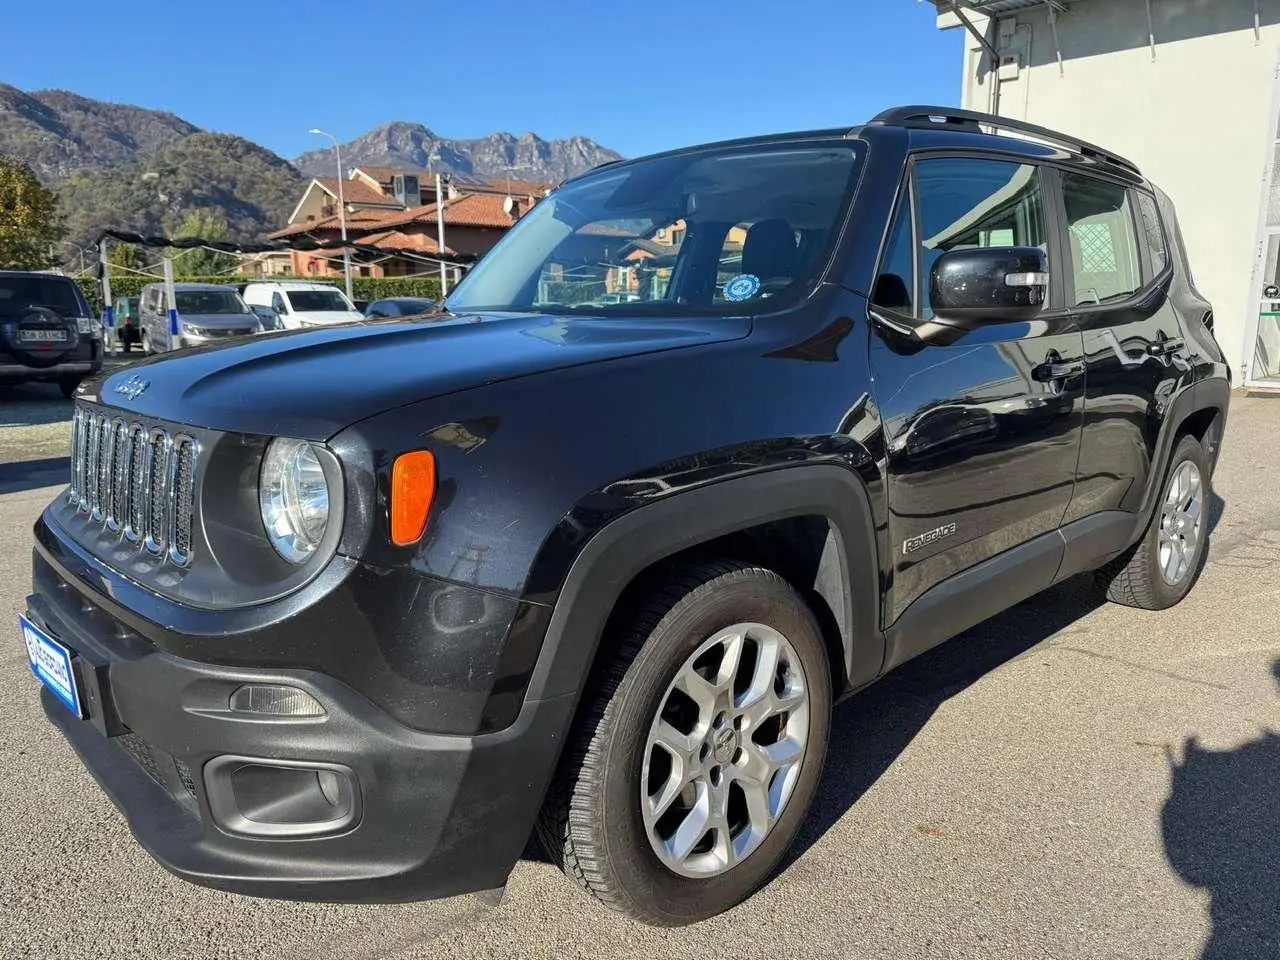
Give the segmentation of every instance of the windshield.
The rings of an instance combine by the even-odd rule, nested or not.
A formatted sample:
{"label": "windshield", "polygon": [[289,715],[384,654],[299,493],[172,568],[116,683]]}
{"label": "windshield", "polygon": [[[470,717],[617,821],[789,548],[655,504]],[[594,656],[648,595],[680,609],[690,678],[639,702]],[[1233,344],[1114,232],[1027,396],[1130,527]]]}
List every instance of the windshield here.
{"label": "windshield", "polygon": [[353,308],[336,289],[327,290],[299,290],[287,291],[286,294],[292,310],[296,312],[350,312]]}
{"label": "windshield", "polygon": [[196,316],[248,314],[249,310],[238,294],[231,290],[201,290],[199,291],[175,291],[175,298],[179,314]]}
{"label": "windshield", "polygon": [[71,281],[55,277],[35,276],[0,276],[0,315],[15,316],[25,313],[32,307],[44,307],[52,310],[62,317],[92,316],[90,312],[78,296],[78,292]]}
{"label": "windshield", "polygon": [[652,315],[703,313],[728,314],[775,309],[809,292],[825,265],[860,158],[861,142],[842,141],[822,144],[768,144],[685,153],[609,168],[568,184],[534,206],[465,279],[448,301],[449,310]]}

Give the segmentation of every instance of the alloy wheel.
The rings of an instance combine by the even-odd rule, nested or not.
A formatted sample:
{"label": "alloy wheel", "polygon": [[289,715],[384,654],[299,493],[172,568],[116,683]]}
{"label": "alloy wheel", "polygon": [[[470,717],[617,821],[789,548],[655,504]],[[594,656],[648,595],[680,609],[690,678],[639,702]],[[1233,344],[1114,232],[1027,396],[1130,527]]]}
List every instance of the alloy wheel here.
{"label": "alloy wheel", "polygon": [[1203,518],[1203,485],[1199,468],[1191,460],[1183,460],[1177,467],[1170,479],[1162,505],[1158,535],[1158,561],[1163,580],[1170,585],[1177,585],[1185,579],[1193,567],[1201,542]]}
{"label": "alloy wheel", "polygon": [[723,874],[759,848],[780,816],[794,789],[805,758],[809,727],[808,685],[800,659],[791,643],[778,631],[761,623],[739,623],[720,631],[701,644],[682,665],[663,696],[649,732],[642,763],[640,804],[645,830],[653,850],[668,869],[685,877],[706,878]]}

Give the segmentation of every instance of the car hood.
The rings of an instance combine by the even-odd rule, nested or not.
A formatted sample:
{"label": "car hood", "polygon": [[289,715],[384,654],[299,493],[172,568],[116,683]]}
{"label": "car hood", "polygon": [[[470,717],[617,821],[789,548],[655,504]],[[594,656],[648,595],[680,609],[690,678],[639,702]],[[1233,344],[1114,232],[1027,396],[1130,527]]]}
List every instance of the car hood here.
{"label": "car hood", "polygon": [[382,321],[265,334],[227,344],[187,350],[147,360],[86,384],[80,395],[145,418],[165,419],[220,430],[324,440],[354,422],[402,405],[508,379],[588,363],[746,337],[752,327],[746,318],[670,319],[565,317],[507,314]]}
{"label": "car hood", "polygon": [[310,325],[329,325],[364,320],[364,316],[356,311],[293,311],[288,317],[299,324]]}

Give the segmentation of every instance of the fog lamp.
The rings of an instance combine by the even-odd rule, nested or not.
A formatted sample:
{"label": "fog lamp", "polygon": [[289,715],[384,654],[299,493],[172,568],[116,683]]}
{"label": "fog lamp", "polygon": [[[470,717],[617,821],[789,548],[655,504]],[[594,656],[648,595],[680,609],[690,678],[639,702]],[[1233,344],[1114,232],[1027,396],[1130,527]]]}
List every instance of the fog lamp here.
{"label": "fog lamp", "polygon": [[309,694],[299,689],[283,685],[249,684],[237,688],[229,697],[229,708],[232,712],[282,717],[313,717],[324,716],[326,712],[321,704]]}

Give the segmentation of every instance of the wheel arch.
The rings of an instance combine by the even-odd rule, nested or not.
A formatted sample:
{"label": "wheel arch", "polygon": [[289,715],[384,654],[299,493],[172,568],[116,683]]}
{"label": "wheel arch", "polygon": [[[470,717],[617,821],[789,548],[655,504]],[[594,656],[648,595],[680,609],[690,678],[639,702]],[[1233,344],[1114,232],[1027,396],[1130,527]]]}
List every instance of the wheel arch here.
{"label": "wheel arch", "polygon": [[[682,556],[728,555],[764,563],[764,557],[751,546],[806,525],[823,539],[817,557],[800,558],[782,551],[771,555],[785,568],[777,571],[822,604],[815,611],[829,639],[834,631],[841,653],[837,687],[868,683],[879,671],[883,658],[883,638],[879,628],[880,569],[870,497],[862,478],[849,468],[830,463],[784,467],[727,479],[659,500],[628,512],[600,529],[577,554],[557,598],[527,693],[529,699],[544,699],[579,692],[597,659],[609,621],[625,604],[627,594]],[[792,578],[805,569],[812,571],[813,583],[796,584]],[[825,521],[825,533],[815,521]]]}

